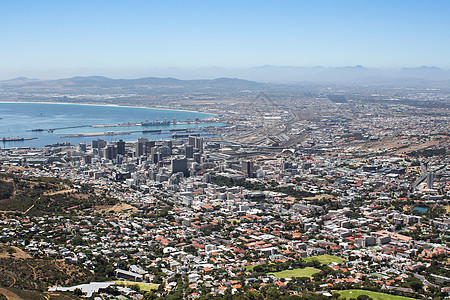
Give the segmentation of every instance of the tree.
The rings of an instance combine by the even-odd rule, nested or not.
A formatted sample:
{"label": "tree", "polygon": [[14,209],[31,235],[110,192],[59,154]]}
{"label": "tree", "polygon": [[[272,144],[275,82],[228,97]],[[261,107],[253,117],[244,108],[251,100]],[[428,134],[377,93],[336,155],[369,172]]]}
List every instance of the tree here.
{"label": "tree", "polygon": [[75,246],[79,245],[83,245],[84,242],[83,241],[81,236],[80,235],[76,235],[72,240],[72,244]]}
{"label": "tree", "polygon": [[78,296],[82,296],[83,294],[82,290],[80,288],[76,288],[73,293],[74,293],[74,295]]}
{"label": "tree", "polygon": [[280,296],[280,291],[276,288],[271,288],[267,291],[266,296],[267,294],[267,299],[271,299],[275,300],[279,298]]}
{"label": "tree", "polygon": [[246,300],[263,300],[263,298],[261,294],[255,291],[249,291],[251,292],[246,292],[243,299]]}
{"label": "tree", "polygon": [[105,275],[109,277],[112,277],[114,274],[114,269],[112,265],[107,265],[105,269]]}
{"label": "tree", "polygon": [[152,291],[149,291],[145,293],[144,296],[143,300],[154,300],[158,298],[156,294]]}
{"label": "tree", "polygon": [[407,285],[416,292],[418,292],[422,291],[423,285],[423,283],[418,279],[414,277],[409,277],[405,280],[407,280]]}

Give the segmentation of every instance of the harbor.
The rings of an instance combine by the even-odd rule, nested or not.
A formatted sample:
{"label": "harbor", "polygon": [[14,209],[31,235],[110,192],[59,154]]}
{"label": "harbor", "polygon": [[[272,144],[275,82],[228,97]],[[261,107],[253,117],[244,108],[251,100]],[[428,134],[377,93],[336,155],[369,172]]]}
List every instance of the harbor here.
{"label": "harbor", "polygon": [[206,131],[208,131],[208,128],[203,129],[183,128],[177,129],[168,129],[164,130],[160,129],[150,130],[140,130],[118,131],[95,132],[87,133],[83,133],[65,134],[57,133],[57,135],[61,135],[62,138],[90,137],[105,136],[128,135],[132,133],[136,133],[140,132],[144,134],[150,133],[157,134],[172,133],[171,136],[173,138],[185,138],[189,136],[199,136]]}
{"label": "harbor", "polygon": [[[134,123],[126,122],[128,123],[106,124],[82,125],[52,128],[45,129],[41,128],[37,128],[26,131],[31,132],[42,132],[46,131],[50,133],[61,130],[81,128],[86,128],[88,127],[93,128],[128,127],[143,126],[141,127],[156,126],[167,126],[174,125],[197,124],[213,124],[218,122],[211,120],[203,120],[197,119],[193,121],[168,121],[138,122]],[[142,130],[146,133],[155,132],[159,131],[159,129],[151,130]],[[186,129],[171,128],[170,131],[182,131]]]}
{"label": "harbor", "polygon": [[[62,104],[18,103],[0,103],[0,107],[4,110],[2,124],[0,128],[0,142],[5,136],[3,147],[42,147],[67,142],[74,144],[89,142],[97,138],[102,138],[109,141],[121,139],[126,141],[144,137],[155,140],[173,139],[173,133],[199,133],[203,136],[208,136],[212,128],[226,125],[218,121],[216,115],[198,112],[143,108],[98,106],[92,105]],[[171,118],[157,118],[161,116],[171,116]]]}

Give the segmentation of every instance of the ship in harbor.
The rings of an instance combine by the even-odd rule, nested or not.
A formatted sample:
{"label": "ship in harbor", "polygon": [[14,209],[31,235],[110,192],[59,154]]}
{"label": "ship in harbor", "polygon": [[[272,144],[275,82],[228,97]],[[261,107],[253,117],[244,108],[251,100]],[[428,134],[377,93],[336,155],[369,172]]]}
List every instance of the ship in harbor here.
{"label": "ship in harbor", "polygon": [[24,141],[38,139],[35,137],[30,138],[18,137],[4,137],[0,139],[0,141],[5,142]]}
{"label": "ship in harbor", "polygon": [[172,128],[168,130],[172,132],[175,132],[173,131],[188,132],[193,130],[189,128]]}
{"label": "ship in harbor", "polygon": [[181,133],[173,133],[172,136],[172,138],[187,138],[191,136],[200,136],[200,133],[185,133],[187,134]]}
{"label": "ship in harbor", "polygon": [[155,129],[153,130],[143,130],[142,133],[161,133],[161,129]]}
{"label": "ship in harbor", "polygon": [[145,122],[140,123],[141,126],[153,126],[166,125],[170,125],[171,123],[170,121],[165,118],[161,121],[160,122],[158,118],[154,121],[149,121],[147,118]]}

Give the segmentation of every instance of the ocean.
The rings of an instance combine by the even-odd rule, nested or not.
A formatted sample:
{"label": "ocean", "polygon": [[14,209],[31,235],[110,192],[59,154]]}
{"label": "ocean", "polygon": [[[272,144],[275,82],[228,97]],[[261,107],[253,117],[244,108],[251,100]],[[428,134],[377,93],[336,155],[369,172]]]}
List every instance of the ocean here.
{"label": "ocean", "polygon": [[[102,139],[110,142],[122,139],[126,141],[133,141],[145,136],[151,140],[159,140],[170,139],[173,133],[169,129],[191,128],[195,132],[200,132],[201,127],[212,126],[223,126],[223,123],[199,123],[141,126],[87,127],[91,125],[96,125],[136,123],[169,120],[183,121],[208,118],[215,115],[188,111],[171,110],[135,107],[92,105],[43,103],[20,103],[0,102],[0,146],[2,148],[25,147],[42,147],[59,143],[68,142],[74,145],[84,142],[90,142],[96,139]],[[132,132],[128,134],[123,134],[108,136],[67,137],[72,134],[100,133],[109,131],[118,132]],[[3,142],[1,139],[11,137],[36,138],[32,140]],[[142,133],[142,130],[157,130],[162,129],[162,133]],[[43,131],[31,131],[34,129],[43,129]],[[47,129],[54,129],[50,133]]]}

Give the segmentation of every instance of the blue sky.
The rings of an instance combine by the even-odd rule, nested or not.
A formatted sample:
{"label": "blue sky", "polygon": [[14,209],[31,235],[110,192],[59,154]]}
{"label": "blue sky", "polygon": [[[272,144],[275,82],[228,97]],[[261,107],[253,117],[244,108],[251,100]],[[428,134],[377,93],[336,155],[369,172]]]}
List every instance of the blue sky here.
{"label": "blue sky", "polygon": [[387,68],[412,67],[426,65],[450,69],[450,1],[363,0],[351,1],[340,0],[280,1],[198,1],[194,0],[178,1],[117,1],[75,0],[40,1],[3,0],[0,4],[0,78],[10,78],[14,76],[48,76],[65,73],[99,72],[108,75],[109,70],[140,70],[171,67],[188,68],[210,67],[239,68],[267,65],[294,66],[332,66],[363,65],[368,67]]}

